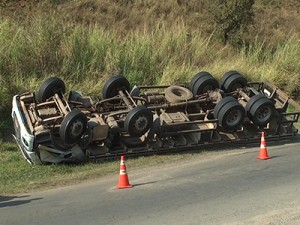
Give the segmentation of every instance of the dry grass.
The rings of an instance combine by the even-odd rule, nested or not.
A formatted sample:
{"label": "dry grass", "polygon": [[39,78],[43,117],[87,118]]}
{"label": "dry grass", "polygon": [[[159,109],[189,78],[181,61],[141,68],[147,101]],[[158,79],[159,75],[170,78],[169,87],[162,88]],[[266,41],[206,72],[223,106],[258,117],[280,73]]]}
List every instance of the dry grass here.
{"label": "dry grass", "polygon": [[76,25],[64,24],[54,12],[31,17],[30,25],[7,19],[0,22],[0,68],[1,86],[0,97],[1,101],[0,114],[9,116],[12,95],[29,90],[36,90],[45,78],[54,75],[62,77],[70,89],[81,89],[85,94],[99,96],[103,83],[112,74],[120,73],[125,75],[132,84],[167,84],[189,82],[192,76],[201,70],[209,71],[219,79],[226,71],[234,69],[239,71],[249,80],[269,80],[281,87],[285,87],[287,93],[298,93],[300,80],[299,76],[300,72],[299,62],[300,58],[300,43],[298,34],[293,34],[286,40],[275,45],[260,41],[257,35],[251,43],[247,43],[240,49],[236,49],[230,46],[224,46],[213,40],[213,33],[209,36],[201,31],[192,29],[183,21],[170,25],[165,21],[161,21],[152,29],[135,30],[122,35],[119,29],[123,30],[123,28],[107,30],[97,24],[87,26],[80,24]]}
{"label": "dry grass", "polygon": [[[15,0],[10,1],[5,0],[0,2],[0,18],[12,18],[17,21],[24,23],[30,23],[33,17],[38,15],[52,13],[66,24],[73,26],[78,24],[86,26],[97,24],[106,30],[113,30],[117,31],[121,34],[125,35],[129,32],[137,30],[142,31],[153,31],[162,22],[168,26],[183,22],[187,27],[189,32],[197,30],[208,36],[213,32],[213,28],[208,10],[210,2],[209,0],[168,0],[164,1],[146,0],[109,0],[105,1],[87,0],[76,1],[64,0],[36,0],[32,1],[26,0],[19,1]],[[260,41],[266,41],[276,45],[277,43],[286,39],[293,33],[299,33],[300,29],[300,16],[299,12],[300,4],[298,0],[288,0],[284,1],[278,0],[257,0],[255,3],[255,20],[248,35],[243,37],[250,41],[257,35]]]}

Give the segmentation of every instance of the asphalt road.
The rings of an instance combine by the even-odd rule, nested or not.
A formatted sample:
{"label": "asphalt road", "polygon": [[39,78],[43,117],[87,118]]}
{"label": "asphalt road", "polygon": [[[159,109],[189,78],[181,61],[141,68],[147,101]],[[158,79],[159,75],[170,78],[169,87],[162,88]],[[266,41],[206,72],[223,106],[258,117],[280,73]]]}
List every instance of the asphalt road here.
{"label": "asphalt road", "polygon": [[264,161],[256,159],[260,147],[217,152],[211,152],[177,164],[173,163],[155,168],[150,168],[139,171],[131,171],[127,166],[130,182],[135,185],[132,189],[117,190],[115,186],[118,179],[118,175],[82,184],[18,196],[6,197],[0,197],[0,225],[35,225],[39,224],[46,225],[60,224],[64,225],[125,224],[160,224],[164,225],[171,224],[204,224],[300,224],[300,143],[293,143],[283,145],[268,147],[268,153],[274,158]]}

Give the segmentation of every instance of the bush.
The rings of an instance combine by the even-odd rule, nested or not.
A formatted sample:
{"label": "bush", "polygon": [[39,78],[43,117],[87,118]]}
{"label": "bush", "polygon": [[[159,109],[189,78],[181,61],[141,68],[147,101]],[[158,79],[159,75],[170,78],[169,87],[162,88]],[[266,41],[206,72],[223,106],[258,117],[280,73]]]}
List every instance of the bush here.
{"label": "bush", "polygon": [[219,36],[222,40],[225,46],[229,40],[231,43],[235,44],[241,41],[241,33],[247,30],[248,25],[253,22],[254,14],[253,8],[254,0],[232,0],[228,1],[220,0],[212,0],[210,6],[210,14],[214,23],[216,31]]}

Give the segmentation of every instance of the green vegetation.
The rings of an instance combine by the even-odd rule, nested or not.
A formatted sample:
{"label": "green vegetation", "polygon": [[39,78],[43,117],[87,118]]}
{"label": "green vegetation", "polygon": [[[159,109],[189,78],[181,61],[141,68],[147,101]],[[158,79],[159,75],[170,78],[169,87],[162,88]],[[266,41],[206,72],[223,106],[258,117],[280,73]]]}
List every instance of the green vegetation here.
{"label": "green vegetation", "polygon": [[[224,46],[217,38],[217,32],[212,24],[211,0],[179,0],[175,1],[135,0],[113,0],[103,1],[87,0],[79,1],[57,0],[36,0],[34,1],[1,1],[0,8],[0,141],[10,137],[11,124],[10,117],[12,95],[29,90],[36,90],[45,78],[54,75],[64,79],[69,90],[78,89],[88,95],[98,96],[105,81],[111,74],[122,73],[134,84],[166,84],[188,82],[194,74],[202,70],[210,71],[218,79],[226,72],[233,69],[240,71],[248,80],[270,80],[290,94],[298,94],[300,90],[300,11],[300,4],[298,0],[281,1],[277,0],[257,0],[253,7],[255,16],[252,23],[247,26],[248,32],[242,32],[240,36],[243,44],[238,47],[230,45]],[[98,164],[85,165],[81,167],[59,167],[56,172],[55,166],[37,167],[31,168],[21,157],[15,146],[9,143],[1,142],[0,147],[1,171],[22,180],[20,172],[24,172],[29,176],[44,176],[39,182],[48,182],[47,174],[70,177],[77,176],[78,171],[88,171],[90,167],[103,167]],[[0,182],[5,183],[13,182],[4,178]],[[19,175],[10,172],[11,170],[20,171]],[[23,184],[17,185],[20,191]],[[34,170],[36,173],[26,173]]]}
{"label": "green vegetation", "polygon": [[[39,189],[46,189],[76,183],[111,175],[115,177],[117,185],[119,170],[119,158],[115,160],[104,160],[98,163],[77,164],[55,165],[36,165],[32,166],[25,161],[20,152],[14,144],[4,143],[0,143],[0,195],[9,194],[30,192],[31,191]],[[206,153],[194,154],[193,153],[155,156],[134,158],[126,159],[126,165],[132,171],[139,169],[139,170],[150,166],[158,166],[168,162],[173,162],[187,160],[196,157],[206,157]]]}
{"label": "green vegetation", "polygon": [[[239,49],[229,45],[223,46],[215,37],[217,32],[212,24],[212,2],[207,0],[197,1],[178,0],[176,3],[170,0],[161,2],[152,0],[142,1],[138,0],[124,1],[113,0],[107,1],[94,1],[90,0],[78,1],[61,1],[46,0],[42,1],[3,1],[0,6],[0,76],[0,113],[2,118],[9,117],[11,99],[14,94],[30,90],[37,90],[41,82],[47,77],[55,75],[63,78],[70,89],[81,89],[85,94],[99,95],[104,82],[112,74],[121,73],[128,77],[131,83],[150,84],[159,83],[164,84],[178,82],[188,82],[193,75],[201,70],[208,70],[218,78],[225,72],[232,69],[238,70],[250,80],[269,80],[286,89],[290,93],[297,93],[299,89],[299,50],[299,44],[300,18],[297,1],[271,1],[259,0],[253,7],[251,3],[238,5],[248,12],[247,21],[242,21],[234,27],[244,29],[252,17],[252,6],[255,13],[254,22],[247,27],[250,32],[240,34],[244,43]],[[7,124],[2,122],[0,126],[2,134]],[[239,16],[231,10],[226,15],[234,14]],[[290,12],[285,17],[282,12]],[[271,26],[269,22],[276,24]],[[225,6],[224,12],[228,11]],[[270,15],[271,11],[275,14]]]}
{"label": "green vegetation", "polygon": [[210,5],[210,9],[209,11],[212,16],[217,34],[218,34],[225,45],[226,45],[228,41],[236,45],[241,41],[241,34],[247,30],[249,24],[253,22],[254,13],[253,8],[254,0],[234,0],[230,1],[216,0],[212,0]]}
{"label": "green vegetation", "polygon": [[39,188],[48,188],[56,186],[61,186],[67,183],[71,183],[76,181],[88,179],[115,173],[117,175],[118,167],[118,162],[105,162],[100,164],[92,163],[81,165],[49,165],[37,166],[39,165],[31,166],[26,162],[20,152],[14,144],[4,143],[0,143],[0,191],[0,195],[5,194],[9,194],[21,192],[27,192]]}

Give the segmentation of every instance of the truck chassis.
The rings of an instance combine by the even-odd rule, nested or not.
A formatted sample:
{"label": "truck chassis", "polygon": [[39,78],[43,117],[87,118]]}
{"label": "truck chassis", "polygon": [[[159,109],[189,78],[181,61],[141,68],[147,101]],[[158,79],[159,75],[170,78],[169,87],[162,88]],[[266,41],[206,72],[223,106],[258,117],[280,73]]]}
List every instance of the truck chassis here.
{"label": "truck chassis", "polygon": [[58,77],[48,78],[41,86],[38,93],[30,92],[14,96],[13,100],[12,117],[14,122],[15,132],[14,137],[27,161],[32,164],[71,162],[77,162],[121,155],[142,155],[163,153],[228,145],[246,145],[259,142],[261,131],[265,132],[267,141],[277,141],[293,139],[299,133],[293,124],[298,122],[300,111],[300,105],[281,90],[269,82],[247,82],[238,71],[230,71],[223,75],[219,82],[209,73],[204,71],[195,75],[188,85],[154,86],[135,86],[130,89],[130,84],[124,76],[112,76],[105,84],[102,91],[102,98],[95,100],[88,96],[83,96],[79,91],[70,91],[67,97],[65,83]]}

